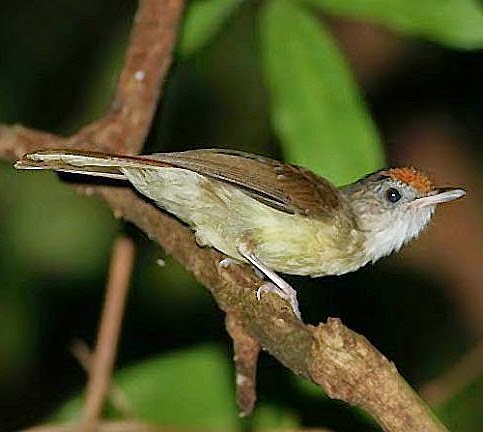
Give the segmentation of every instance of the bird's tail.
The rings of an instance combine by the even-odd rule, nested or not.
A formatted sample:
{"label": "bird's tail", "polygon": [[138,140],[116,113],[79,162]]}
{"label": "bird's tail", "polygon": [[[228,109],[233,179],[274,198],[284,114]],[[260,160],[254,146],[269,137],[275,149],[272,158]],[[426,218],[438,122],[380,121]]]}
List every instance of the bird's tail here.
{"label": "bird's tail", "polygon": [[46,150],[27,153],[13,166],[18,169],[35,169],[52,170],[70,173],[79,174],[124,180],[128,180],[122,170],[123,167],[128,168],[147,168],[151,166],[165,166],[167,165],[145,157],[124,156],[85,151],[67,150]]}

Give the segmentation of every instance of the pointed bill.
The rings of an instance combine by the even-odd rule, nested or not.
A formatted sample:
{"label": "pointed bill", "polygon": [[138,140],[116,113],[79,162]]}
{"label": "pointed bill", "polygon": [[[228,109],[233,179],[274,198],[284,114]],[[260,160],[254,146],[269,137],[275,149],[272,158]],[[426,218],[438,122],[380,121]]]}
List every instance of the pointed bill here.
{"label": "pointed bill", "polygon": [[465,190],[458,188],[438,188],[435,194],[420,198],[413,201],[413,205],[419,207],[423,207],[432,205],[436,205],[442,203],[452,201],[462,197],[466,195]]}

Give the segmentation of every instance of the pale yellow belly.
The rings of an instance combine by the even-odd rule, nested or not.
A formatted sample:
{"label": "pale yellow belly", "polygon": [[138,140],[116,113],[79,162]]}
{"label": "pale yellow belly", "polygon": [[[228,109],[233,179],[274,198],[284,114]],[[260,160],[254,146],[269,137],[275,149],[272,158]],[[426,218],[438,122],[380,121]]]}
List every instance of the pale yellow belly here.
{"label": "pale yellow belly", "polygon": [[188,224],[192,227],[200,244],[213,247],[234,259],[245,260],[238,254],[237,245],[242,241],[250,241],[254,248],[255,255],[267,266],[276,271],[292,274],[317,276],[327,274],[341,274],[358,268],[364,262],[364,257],[356,258],[362,242],[360,235],[343,221],[331,223],[310,219],[304,216],[288,214],[272,208],[250,197],[237,188],[228,184],[207,179],[190,171],[177,168],[163,168],[139,170],[126,168],[122,170],[136,188],[163,208]]}

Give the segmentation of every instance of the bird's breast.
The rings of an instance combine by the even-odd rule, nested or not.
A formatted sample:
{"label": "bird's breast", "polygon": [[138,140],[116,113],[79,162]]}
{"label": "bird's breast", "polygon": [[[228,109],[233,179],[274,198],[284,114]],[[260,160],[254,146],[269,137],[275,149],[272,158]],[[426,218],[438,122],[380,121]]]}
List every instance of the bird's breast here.
{"label": "bird's breast", "polygon": [[328,218],[324,220],[315,220],[299,215],[289,215],[283,214],[276,218],[271,223],[261,223],[259,228],[255,230],[257,241],[256,256],[269,267],[276,271],[291,274],[317,276],[346,273],[355,270],[366,262],[362,252],[363,241],[359,233],[350,223],[341,221],[336,218]]}

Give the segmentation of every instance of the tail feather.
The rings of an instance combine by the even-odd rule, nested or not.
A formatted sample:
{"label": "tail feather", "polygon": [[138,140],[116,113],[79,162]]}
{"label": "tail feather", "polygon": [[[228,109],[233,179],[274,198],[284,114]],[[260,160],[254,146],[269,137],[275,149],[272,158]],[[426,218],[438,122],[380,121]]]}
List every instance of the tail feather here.
{"label": "tail feather", "polygon": [[63,172],[88,175],[123,180],[128,180],[121,170],[122,167],[146,167],[146,161],[139,157],[117,156],[100,153],[79,151],[53,150],[47,150],[28,153],[15,163],[14,167],[17,169],[32,169],[53,170]]}

